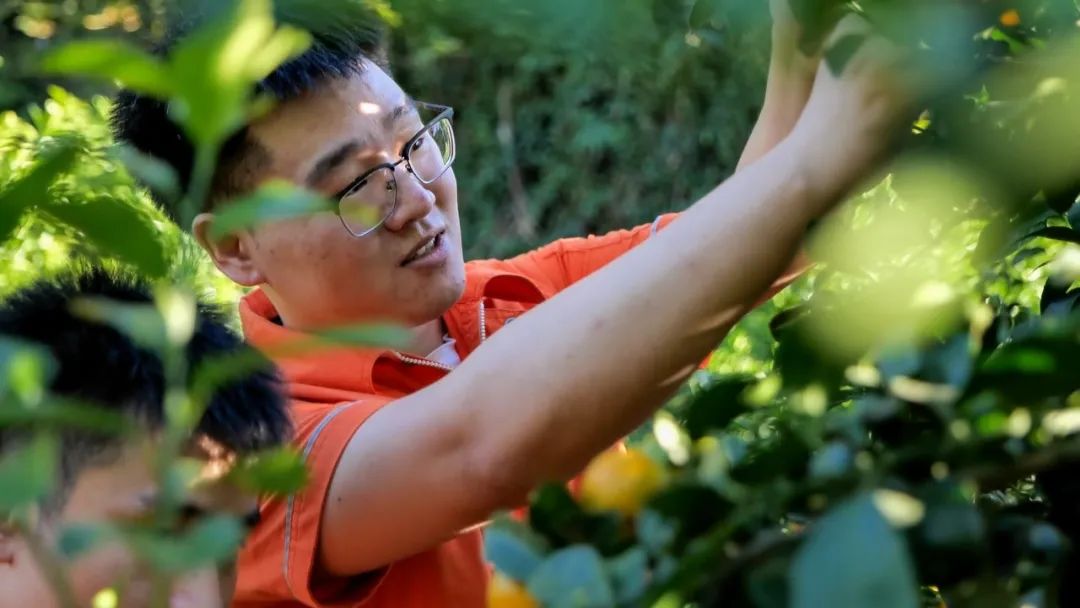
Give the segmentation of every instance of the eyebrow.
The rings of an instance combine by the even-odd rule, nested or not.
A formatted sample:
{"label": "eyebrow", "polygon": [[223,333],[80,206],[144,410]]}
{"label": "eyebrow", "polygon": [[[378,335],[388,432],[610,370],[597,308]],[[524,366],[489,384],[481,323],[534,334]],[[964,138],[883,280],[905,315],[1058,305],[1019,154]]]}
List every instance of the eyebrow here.
{"label": "eyebrow", "polygon": [[[359,139],[353,139],[342,144],[330,152],[322,156],[316,163],[305,179],[305,184],[309,187],[313,187],[324,179],[341,165],[351,156],[363,147],[363,141]],[[417,111],[416,101],[407,97],[405,102],[397,106],[384,116],[382,120],[383,126],[388,130],[392,128],[394,124],[404,116]]]}

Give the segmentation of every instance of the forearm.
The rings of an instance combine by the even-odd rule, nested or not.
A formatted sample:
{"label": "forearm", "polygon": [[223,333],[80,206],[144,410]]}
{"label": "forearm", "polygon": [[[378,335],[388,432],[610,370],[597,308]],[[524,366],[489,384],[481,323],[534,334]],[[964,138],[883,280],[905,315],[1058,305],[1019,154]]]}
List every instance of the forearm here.
{"label": "forearm", "polygon": [[565,478],[579,470],[590,458],[637,426],[664,402],[741,315],[790,263],[809,221],[827,206],[826,193],[807,187],[794,166],[795,156],[781,147],[760,162],[739,173],[704,198],[653,238],[508,326],[477,350],[454,374],[444,380],[447,398],[457,395],[470,420],[474,420],[478,462],[494,462],[508,475],[504,485],[523,493],[540,482]]}
{"label": "forearm", "polygon": [[737,171],[758,160],[783,140],[793,129],[811,93],[815,74],[817,61],[802,55],[794,46],[792,34],[778,33],[774,37],[766,90],[761,111],[738,163]]}

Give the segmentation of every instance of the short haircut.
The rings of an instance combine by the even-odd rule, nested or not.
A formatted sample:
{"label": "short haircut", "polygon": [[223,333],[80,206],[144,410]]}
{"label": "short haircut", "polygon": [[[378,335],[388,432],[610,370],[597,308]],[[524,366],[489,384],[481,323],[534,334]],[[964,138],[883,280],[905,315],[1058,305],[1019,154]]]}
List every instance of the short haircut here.
{"label": "short haircut", "polygon": [[[48,389],[53,396],[77,400],[121,415],[133,422],[136,428],[151,433],[162,429],[166,421],[164,406],[165,374],[161,358],[112,327],[84,319],[72,312],[72,302],[80,298],[105,298],[126,303],[151,303],[150,290],[134,281],[95,270],[54,280],[40,281],[14,293],[0,304],[0,334],[43,347],[57,364]],[[208,438],[234,455],[246,455],[283,444],[292,435],[282,385],[269,361],[259,370],[224,383],[211,395],[208,405],[190,439]],[[57,494],[45,503],[49,508],[61,506],[70,487],[86,465],[110,463],[125,440],[115,434],[69,429],[61,433],[61,468]],[[219,313],[207,306],[198,307],[194,333],[185,350],[190,379],[201,365],[220,356],[245,353],[257,357],[225,323]],[[0,455],[29,440],[34,429],[21,426],[0,427]]]}
{"label": "short haircut", "polygon": [[[340,0],[331,6],[300,0],[282,0],[275,3],[275,14],[279,22],[308,30],[312,36],[312,45],[301,55],[283,64],[255,86],[257,92],[267,94],[279,102],[287,101],[332,81],[350,77],[362,71],[366,59],[388,70],[384,45],[384,29],[380,20],[363,0]],[[167,103],[129,91],[121,91],[115,99],[110,121],[116,139],[166,163],[173,168],[184,191],[191,185],[195,156],[193,144],[170,118]],[[269,152],[250,137],[245,127],[224,142],[219,154],[205,211],[220,201],[247,193],[254,187],[255,178],[270,162]],[[209,10],[197,16],[189,16],[173,24],[171,33],[157,51],[165,53],[215,12]],[[180,219],[176,203],[151,190],[151,195],[166,214],[178,224]]]}

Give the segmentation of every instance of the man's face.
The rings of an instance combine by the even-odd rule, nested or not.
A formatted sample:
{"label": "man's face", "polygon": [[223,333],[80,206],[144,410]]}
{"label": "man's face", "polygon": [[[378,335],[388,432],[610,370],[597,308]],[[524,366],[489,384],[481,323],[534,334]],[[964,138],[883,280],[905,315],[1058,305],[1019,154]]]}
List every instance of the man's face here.
{"label": "man's face", "polygon": [[[125,447],[117,458],[104,465],[86,467],[71,486],[65,505],[40,524],[41,542],[51,544],[65,526],[83,524],[112,524],[123,526],[143,524],[152,520],[158,498],[157,486],[152,469],[153,457],[148,444],[132,444]],[[149,569],[124,542],[104,542],[65,565],[70,585],[80,608],[92,606],[93,598],[105,590],[114,589],[119,597],[118,605],[128,608],[145,608],[151,605],[153,578]],[[49,608],[60,604],[34,557],[26,539],[10,532],[0,533],[0,606]],[[192,525],[202,516],[227,513],[249,519],[257,506],[256,500],[220,478],[227,465],[220,460],[215,460],[202,449],[195,456],[204,463],[204,479],[190,490],[182,507],[184,515],[181,528]],[[223,608],[230,603],[235,581],[233,568],[213,566],[192,572],[175,581],[169,591],[169,608]]]}
{"label": "man's face", "polygon": [[[343,227],[341,219],[331,212],[266,224],[240,237],[238,249],[251,260],[241,273],[231,272],[229,264],[218,266],[240,283],[263,283],[286,323],[304,329],[374,320],[388,320],[416,326],[436,319],[460,298],[465,283],[455,175],[451,168],[431,184],[422,184],[401,165],[396,168],[397,208],[380,228],[358,239]],[[432,117],[420,114],[401,88],[381,69],[368,61],[362,74],[323,85],[303,97],[283,103],[251,126],[249,135],[269,152],[269,170],[259,172],[258,180],[281,178],[331,197],[375,165],[399,161],[403,145]],[[415,261],[410,255],[434,236],[439,235],[435,251]]]}

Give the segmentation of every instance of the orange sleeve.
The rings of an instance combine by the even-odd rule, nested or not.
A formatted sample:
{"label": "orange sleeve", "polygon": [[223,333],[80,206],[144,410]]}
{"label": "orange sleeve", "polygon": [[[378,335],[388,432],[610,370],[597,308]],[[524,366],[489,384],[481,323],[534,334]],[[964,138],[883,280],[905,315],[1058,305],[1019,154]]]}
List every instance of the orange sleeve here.
{"label": "orange sleeve", "polygon": [[[658,216],[654,222],[626,230],[617,230],[604,235],[562,239],[535,250],[510,259],[506,263],[517,271],[545,284],[552,293],[556,293],[585,277],[642,243],[675,220],[679,214],[671,213]],[[755,305],[760,305],[771,298],[801,275],[809,267],[806,259],[800,254],[792,265],[769,289]]]}
{"label": "orange sleeve", "polygon": [[302,491],[287,498],[267,500],[260,508],[261,519],[240,553],[234,607],[265,605],[281,602],[297,602],[311,607],[356,606],[374,591],[388,569],[352,580],[319,581],[315,568],[323,509],[338,461],[355,432],[386,400],[374,397],[370,399],[336,405],[294,406],[297,446],[301,451],[309,470],[308,484]]}

